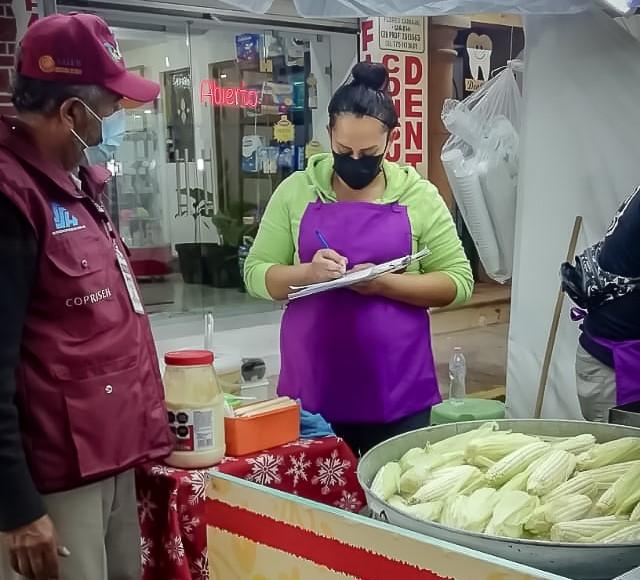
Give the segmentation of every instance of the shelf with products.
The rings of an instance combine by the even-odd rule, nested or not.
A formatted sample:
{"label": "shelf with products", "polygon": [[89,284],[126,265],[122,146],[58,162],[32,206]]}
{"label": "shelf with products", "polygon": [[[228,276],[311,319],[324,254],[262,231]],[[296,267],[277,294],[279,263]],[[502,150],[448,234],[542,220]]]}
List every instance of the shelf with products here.
{"label": "shelf with products", "polygon": [[161,191],[158,175],[157,160],[160,153],[158,125],[160,121],[158,111],[153,109],[139,110],[140,109],[127,110],[127,131],[123,144],[119,151],[117,161],[121,169],[115,181],[117,203],[117,214],[119,230],[131,252],[132,269],[137,277],[162,277],[170,273],[171,254],[169,245],[164,240]]}
{"label": "shelf with products", "polygon": [[[212,106],[217,159],[219,192],[223,209],[235,201],[242,207],[250,201],[259,215],[274,189],[295,170],[304,169],[306,162],[305,147],[313,138],[311,101],[317,106],[317,93],[310,96],[310,87],[316,88],[316,81],[311,72],[311,49],[309,41],[282,33],[273,32],[260,35],[251,34],[239,35],[236,40],[237,56],[236,60],[210,64],[209,76],[223,91],[228,87],[238,87],[257,96],[255,106],[230,107],[224,106]],[[283,123],[287,125],[279,134],[273,130]],[[238,166],[238,170],[227,173],[224,169]],[[230,137],[232,130],[239,136]]]}

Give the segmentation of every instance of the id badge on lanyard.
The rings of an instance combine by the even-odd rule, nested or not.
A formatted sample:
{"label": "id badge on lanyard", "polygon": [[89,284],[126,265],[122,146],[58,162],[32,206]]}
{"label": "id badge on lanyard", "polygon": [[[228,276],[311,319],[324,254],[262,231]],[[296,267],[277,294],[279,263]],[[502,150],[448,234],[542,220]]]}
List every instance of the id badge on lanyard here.
{"label": "id badge on lanyard", "polygon": [[117,243],[116,239],[116,235],[106,215],[104,208],[93,200],[91,200],[101,216],[106,231],[112,241],[115,255],[124,283],[126,287],[133,310],[136,314],[144,315],[145,311],[138,290],[134,277],[131,272],[128,262]]}

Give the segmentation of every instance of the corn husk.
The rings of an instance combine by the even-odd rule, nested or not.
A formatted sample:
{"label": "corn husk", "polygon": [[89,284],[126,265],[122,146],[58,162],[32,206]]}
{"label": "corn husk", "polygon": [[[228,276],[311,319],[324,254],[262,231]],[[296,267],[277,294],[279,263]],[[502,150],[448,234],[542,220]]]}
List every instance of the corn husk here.
{"label": "corn husk", "polygon": [[399,510],[404,513],[422,521],[438,521],[443,508],[443,501],[436,501],[434,502],[428,502],[412,505],[407,505]]}
{"label": "corn husk", "polygon": [[418,504],[436,501],[444,499],[450,495],[455,495],[464,487],[471,478],[477,475],[479,471],[476,467],[470,466],[460,466],[458,467],[448,468],[442,472],[439,476],[429,479],[409,500],[409,504]]}
{"label": "corn husk", "polygon": [[537,535],[548,534],[554,524],[560,523],[566,521],[574,521],[579,520],[587,515],[591,509],[592,505],[591,498],[580,494],[563,496],[542,505],[535,509],[525,524],[525,530]]}
{"label": "corn husk", "polygon": [[386,501],[394,495],[398,494],[399,488],[399,484],[401,472],[399,464],[395,462],[390,462],[383,466],[376,475],[371,486],[371,492],[379,498]]}
{"label": "corn husk", "polygon": [[508,481],[501,487],[500,486],[499,492],[516,491],[526,491],[526,487],[528,479],[530,474],[529,471],[523,471],[512,478]]}
{"label": "corn husk", "polygon": [[624,517],[612,516],[585,519],[578,521],[574,521],[564,522],[553,525],[550,536],[552,541],[556,542],[583,543],[592,543],[594,537],[600,534],[608,535],[628,525],[628,519]]}
{"label": "corn husk", "polygon": [[499,500],[494,509],[493,515],[485,531],[486,534],[497,536],[513,538],[522,538],[524,531],[524,525],[539,504],[539,499],[524,492],[520,491],[511,491],[499,494]]}
{"label": "corn husk", "polygon": [[629,518],[631,522],[639,522],[640,520],[640,503],[639,501],[636,505]]}
{"label": "corn husk", "polygon": [[395,495],[388,498],[387,502],[390,506],[402,512],[408,505],[404,498],[399,495]]}
{"label": "corn husk", "polygon": [[399,463],[402,473],[407,471],[416,465],[427,456],[426,450],[423,448],[412,448],[403,455],[399,461]]}
{"label": "corn husk", "polygon": [[463,506],[464,510],[457,522],[460,529],[480,533],[485,529],[492,516],[496,505],[499,500],[499,493],[494,489],[485,487],[474,492],[467,498]]}
{"label": "corn husk", "polygon": [[601,444],[597,444],[588,451],[578,456],[578,463],[577,468],[581,471],[589,470],[618,463],[640,460],[640,438],[636,437],[626,437]]}
{"label": "corn husk", "polygon": [[640,465],[633,467],[612,485],[600,498],[595,505],[595,511],[600,515],[623,515],[631,513],[635,505],[640,499]]}
{"label": "corn husk", "polygon": [[559,442],[553,443],[553,448],[567,451],[575,455],[579,455],[590,451],[596,444],[596,438],[591,434],[582,434],[575,437],[572,437]]}
{"label": "corn husk", "polygon": [[459,493],[465,496],[469,496],[478,490],[489,487],[484,473],[480,472],[475,475],[469,479],[465,486],[461,489]]}
{"label": "corn husk", "polygon": [[464,452],[469,442],[479,437],[487,436],[499,430],[499,425],[495,422],[487,422],[477,429],[456,435],[447,439],[439,441],[428,446],[428,452],[439,453]]}
{"label": "corn husk", "polygon": [[474,439],[470,441],[465,450],[465,459],[469,464],[481,467],[489,467],[494,463],[520,448],[532,443],[538,441],[538,438],[520,433],[502,432],[497,432],[490,435]]}

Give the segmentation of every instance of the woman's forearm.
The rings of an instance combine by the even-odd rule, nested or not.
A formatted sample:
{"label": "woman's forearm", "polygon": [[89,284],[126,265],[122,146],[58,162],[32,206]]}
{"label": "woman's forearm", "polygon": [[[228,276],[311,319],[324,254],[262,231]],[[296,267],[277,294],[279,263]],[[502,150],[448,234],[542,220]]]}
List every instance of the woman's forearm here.
{"label": "woman's forearm", "polygon": [[274,300],[286,300],[290,291],[290,286],[301,286],[309,283],[310,268],[311,264],[299,264],[297,265],[274,265],[266,272],[266,284],[268,292]]}
{"label": "woman's forearm", "polygon": [[387,298],[415,306],[426,308],[447,306],[455,301],[457,294],[457,287],[454,281],[446,274],[439,272],[418,275],[406,274],[389,274],[378,279],[379,289],[377,293]]}

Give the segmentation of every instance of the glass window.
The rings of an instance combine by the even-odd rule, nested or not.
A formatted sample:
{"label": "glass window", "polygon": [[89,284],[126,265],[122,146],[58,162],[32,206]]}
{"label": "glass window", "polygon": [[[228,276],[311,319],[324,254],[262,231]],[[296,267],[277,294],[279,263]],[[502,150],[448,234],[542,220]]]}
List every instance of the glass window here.
{"label": "glass window", "polygon": [[201,29],[185,23],[184,35],[129,28],[114,29],[129,69],[162,84],[160,98],[154,103],[127,110],[127,137],[111,167],[115,177],[110,197],[110,209],[131,252],[133,269],[140,282],[144,300],[149,313],[215,311],[217,317],[271,311],[281,306],[251,298],[244,291],[240,270],[261,216],[275,188],[291,173],[304,168],[309,154],[329,148],[326,126],[328,101],[333,90],[342,83],[356,57],[356,35],[299,33],[295,31],[259,30],[216,25]]}

